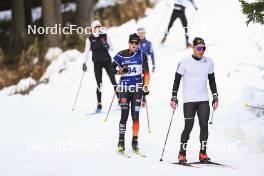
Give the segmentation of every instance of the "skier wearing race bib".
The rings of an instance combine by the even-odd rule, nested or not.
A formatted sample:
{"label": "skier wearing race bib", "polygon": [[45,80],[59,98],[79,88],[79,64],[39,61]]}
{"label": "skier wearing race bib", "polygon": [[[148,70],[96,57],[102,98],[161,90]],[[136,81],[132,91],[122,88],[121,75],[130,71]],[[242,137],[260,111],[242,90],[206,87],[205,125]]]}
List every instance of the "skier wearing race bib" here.
{"label": "skier wearing race bib", "polygon": [[155,58],[153,49],[152,44],[149,40],[147,40],[145,36],[146,34],[145,29],[143,28],[138,28],[137,31],[140,38],[140,42],[139,46],[140,50],[141,50],[149,56],[151,57],[152,65],[152,73],[154,73],[156,68],[155,65]]}
{"label": "skier wearing race bib", "polygon": [[185,13],[185,9],[188,5],[189,2],[191,2],[195,9],[195,10],[199,10],[198,9],[194,1],[195,0],[174,0],[174,9],[171,16],[170,21],[168,25],[168,27],[163,38],[161,42],[162,44],[166,41],[167,35],[168,35],[170,30],[173,25],[174,21],[178,18],[180,18],[180,19],[185,31],[185,35],[186,45],[187,48],[193,46],[189,43],[188,26],[187,19]]}
{"label": "skier wearing race bib", "polygon": [[212,59],[203,56],[206,49],[204,39],[196,37],[193,42],[193,55],[180,61],[175,76],[173,87],[171,102],[170,104],[173,110],[175,110],[178,103],[177,96],[178,91],[181,79],[183,77],[183,86],[182,90],[183,98],[183,109],[184,113],[185,125],[184,129],[181,135],[181,142],[180,149],[178,157],[180,163],[186,163],[186,153],[187,141],[189,140],[189,136],[193,127],[195,114],[197,113],[199,121],[200,129],[200,144],[201,146],[199,156],[199,160],[202,162],[210,161],[210,159],[207,155],[206,150],[207,141],[208,137],[208,123],[210,112],[207,84],[209,79],[209,84],[213,97],[213,110],[215,111],[218,106],[218,96],[214,73],[214,64]]}
{"label": "skier wearing race bib", "polygon": [[88,56],[91,49],[92,53],[92,60],[94,63],[94,72],[96,80],[97,86],[96,92],[97,98],[97,105],[96,112],[100,112],[102,109],[101,97],[102,97],[101,89],[102,83],[102,74],[103,68],[105,69],[109,77],[111,82],[114,87],[114,89],[117,85],[114,74],[111,71],[111,57],[108,50],[113,50],[113,47],[110,40],[109,36],[105,33],[101,32],[101,28],[102,26],[100,22],[96,20],[91,24],[92,30],[92,34],[86,41],[84,56],[85,61],[83,64],[83,71],[87,71],[87,67],[86,62],[87,64]]}
{"label": "skier wearing race bib", "polygon": [[[135,152],[139,152],[138,142],[139,120],[139,114],[141,106],[142,96],[144,97],[149,94],[148,87],[150,76],[149,77],[148,59],[145,53],[144,53],[138,48],[140,38],[136,33],[129,35],[129,49],[123,50],[118,53],[113,59],[112,67],[112,71],[116,74],[121,75],[120,83],[117,89],[120,97],[121,115],[121,119],[119,125],[119,132],[118,151],[122,153],[125,151],[125,141],[126,123],[128,119],[130,108],[131,110],[131,114],[133,122],[132,133],[133,133],[132,142],[132,147]],[[115,69],[119,66],[119,70]]]}

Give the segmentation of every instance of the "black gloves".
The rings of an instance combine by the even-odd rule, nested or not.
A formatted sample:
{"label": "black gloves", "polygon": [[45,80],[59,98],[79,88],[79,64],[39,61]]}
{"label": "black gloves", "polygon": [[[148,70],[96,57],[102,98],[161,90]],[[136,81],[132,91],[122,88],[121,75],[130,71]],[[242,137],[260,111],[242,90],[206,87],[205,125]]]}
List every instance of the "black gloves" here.
{"label": "black gloves", "polygon": [[87,70],[86,62],[85,64],[84,62],[82,68],[85,73]]}
{"label": "black gloves", "polygon": [[143,96],[143,97],[149,95],[149,93],[148,86],[143,86],[143,90],[142,88],[143,94],[142,92]]}
{"label": "black gloves", "polygon": [[154,73],[156,69],[155,66],[155,64],[152,68],[152,73]]}
{"label": "black gloves", "polygon": [[122,75],[128,72],[128,67],[129,66],[125,65],[119,69],[118,72],[119,75]]}

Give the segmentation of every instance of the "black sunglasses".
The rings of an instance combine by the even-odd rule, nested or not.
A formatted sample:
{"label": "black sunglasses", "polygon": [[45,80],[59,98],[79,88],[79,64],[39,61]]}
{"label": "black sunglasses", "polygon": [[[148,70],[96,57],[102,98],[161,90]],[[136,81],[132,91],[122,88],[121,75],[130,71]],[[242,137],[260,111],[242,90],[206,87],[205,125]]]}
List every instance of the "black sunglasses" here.
{"label": "black sunglasses", "polygon": [[139,41],[129,41],[130,45],[131,44],[139,45]]}

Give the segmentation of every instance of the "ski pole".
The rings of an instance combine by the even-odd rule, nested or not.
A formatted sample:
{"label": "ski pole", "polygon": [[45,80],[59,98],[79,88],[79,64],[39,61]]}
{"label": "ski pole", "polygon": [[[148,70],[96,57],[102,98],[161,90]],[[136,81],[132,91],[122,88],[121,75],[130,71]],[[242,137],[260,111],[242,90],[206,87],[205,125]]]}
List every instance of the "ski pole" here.
{"label": "ski pole", "polygon": [[[108,110],[107,115],[104,120],[104,122],[106,122],[109,116],[109,114],[113,104],[117,91],[115,89],[114,93],[111,103]],[[121,76],[119,80],[118,86],[119,84],[120,86],[121,80],[121,78],[123,74],[119,75]]]}
{"label": "ski pole", "polygon": [[79,94],[80,90],[83,80],[85,73],[85,71],[83,71],[80,83],[78,89],[77,94],[75,98],[74,104],[72,110],[73,112],[75,109],[75,108]]}
{"label": "ski pole", "polygon": [[107,120],[112,106],[116,95],[116,91],[115,91],[110,105],[108,110],[107,115],[104,120],[105,123]]}
{"label": "ski pole", "polygon": [[210,122],[209,123],[209,124],[213,124],[214,111],[214,107],[213,110]]}
{"label": "ski pole", "polygon": [[169,133],[173,118],[175,111],[175,109],[174,109],[172,114],[169,126],[167,134],[164,145],[162,153],[160,160],[161,161],[163,161],[162,157],[163,159],[163,157],[166,145]]}
{"label": "ski pole", "polygon": [[264,110],[264,107],[260,107],[252,106],[248,106],[246,107],[257,109]]}
{"label": "ski pole", "polygon": [[148,125],[149,133],[151,133],[150,125],[149,118],[149,114],[147,102],[146,97],[145,98],[145,104],[146,108],[147,118]]}
{"label": "ski pole", "polygon": [[257,109],[264,110],[264,107],[260,107],[254,106],[249,105],[248,102],[245,102],[244,106],[245,104],[245,107]]}

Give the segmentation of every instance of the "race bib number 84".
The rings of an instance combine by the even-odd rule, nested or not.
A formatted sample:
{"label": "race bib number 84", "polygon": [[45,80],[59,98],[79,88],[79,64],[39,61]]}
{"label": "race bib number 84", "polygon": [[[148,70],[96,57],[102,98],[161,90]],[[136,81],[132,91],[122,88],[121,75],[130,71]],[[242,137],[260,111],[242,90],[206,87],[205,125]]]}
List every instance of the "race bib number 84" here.
{"label": "race bib number 84", "polygon": [[128,65],[128,72],[122,76],[135,76],[143,74],[142,73],[142,65],[141,64],[139,65]]}

